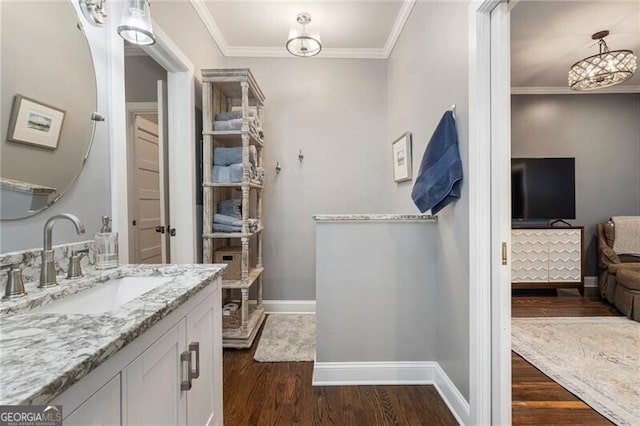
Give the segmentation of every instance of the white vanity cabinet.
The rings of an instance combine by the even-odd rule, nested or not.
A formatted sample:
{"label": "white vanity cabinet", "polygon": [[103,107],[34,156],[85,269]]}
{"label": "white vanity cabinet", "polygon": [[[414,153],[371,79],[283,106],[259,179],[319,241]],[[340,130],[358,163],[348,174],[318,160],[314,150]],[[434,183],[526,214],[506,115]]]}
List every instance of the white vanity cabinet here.
{"label": "white vanity cabinet", "polygon": [[123,424],[128,425],[150,424],[157,425],[217,425],[216,415],[220,415],[222,409],[221,388],[222,371],[221,352],[214,343],[214,336],[221,338],[221,315],[215,313],[214,306],[220,306],[221,300],[213,295],[190,312],[186,317],[164,335],[128,366],[123,372],[123,398],[126,402],[123,406]]}
{"label": "white vanity cabinet", "polygon": [[185,346],[185,325],[183,320],[166,333],[127,367],[123,372],[123,424],[128,425],[150,424],[157,425],[186,425],[186,392],[181,389],[181,379],[184,374],[181,364],[181,354]]}
{"label": "white vanity cabinet", "polygon": [[221,344],[222,316],[220,311],[221,301],[221,292],[217,292],[215,298],[208,303],[203,303],[197,306],[186,318],[186,335],[188,347],[193,349],[194,343],[198,344],[199,359],[194,366],[199,365],[197,377],[192,380],[192,387],[187,393],[187,424],[192,425],[207,425],[222,424],[222,371],[222,355]]}
{"label": "white vanity cabinet", "polygon": [[[194,296],[166,318],[159,322],[50,403],[63,405],[63,414],[70,413],[64,420],[64,424],[93,425],[222,425],[222,338],[220,277],[215,282]],[[105,376],[110,378],[105,386]]]}
{"label": "white vanity cabinet", "polygon": [[[120,388],[121,390],[121,376],[118,374],[94,394],[79,407],[64,419],[64,426],[80,426],[91,425],[108,426],[120,424],[121,413],[120,409],[121,405]],[[65,414],[63,406],[63,415]]]}

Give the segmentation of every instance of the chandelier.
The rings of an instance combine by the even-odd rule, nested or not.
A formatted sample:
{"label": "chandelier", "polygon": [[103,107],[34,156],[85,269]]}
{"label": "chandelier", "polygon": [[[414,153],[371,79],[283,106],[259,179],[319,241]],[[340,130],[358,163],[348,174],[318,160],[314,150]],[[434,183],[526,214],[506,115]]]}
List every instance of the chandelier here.
{"label": "chandelier", "polygon": [[306,33],[306,27],[311,21],[311,16],[307,13],[300,13],[297,17],[297,21],[302,27],[302,32],[293,29],[289,32],[289,36],[286,45],[287,50],[293,55],[303,57],[310,57],[319,54],[322,48],[319,33]]}
{"label": "chandelier", "polygon": [[592,40],[598,40],[599,50],[599,54],[587,57],[577,62],[571,66],[568,75],[568,83],[571,89],[578,91],[585,91],[609,87],[623,82],[632,77],[637,67],[637,59],[633,52],[629,50],[617,50],[611,51],[605,42],[604,38],[609,35],[609,31],[605,30],[596,33],[592,35]]}

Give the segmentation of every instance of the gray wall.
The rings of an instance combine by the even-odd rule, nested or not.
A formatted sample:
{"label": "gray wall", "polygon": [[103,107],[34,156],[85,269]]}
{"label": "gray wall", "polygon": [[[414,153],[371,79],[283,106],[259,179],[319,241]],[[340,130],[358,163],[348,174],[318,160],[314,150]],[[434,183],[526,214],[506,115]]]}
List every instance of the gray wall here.
{"label": "gray wall", "polygon": [[[382,192],[384,177],[380,172],[388,158],[389,150],[386,139],[386,61],[376,60],[286,59],[262,59],[228,58],[228,67],[250,67],[266,97],[264,122],[266,145],[264,152],[264,161],[266,172],[266,186],[264,202],[265,243],[264,250],[264,298],[270,300],[312,300],[315,296],[315,243],[313,213],[380,213],[388,210],[387,200]],[[277,160],[282,165],[282,173],[276,174],[274,168]],[[297,159],[301,148],[305,157],[301,164]]]}
{"label": "gray wall", "polygon": [[[110,213],[110,154],[107,122],[97,123],[92,150],[86,164],[77,182],[61,200],[52,207],[30,218],[18,220],[0,222],[0,252],[5,252],[24,249],[42,247],[42,227],[47,218],[57,213],[70,212],[75,214],[85,223],[86,235],[76,236],[73,225],[61,222],[54,231],[54,244],[85,240],[92,237],[100,228],[100,216]],[[97,110],[105,115],[109,112],[107,70],[107,43],[106,30],[87,26],[85,30],[91,49],[96,71],[98,97]],[[77,2],[70,2],[78,13],[79,9]]]}
{"label": "gray wall", "polygon": [[157,102],[157,80],[167,81],[167,72],[153,58],[146,56],[129,56],[125,57],[125,96],[127,102]]}
{"label": "gray wall", "polygon": [[194,64],[195,80],[195,104],[201,108],[202,102],[200,69],[227,67],[225,57],[224,57],[190,2],[186,1],[154,1],[150,12],[154,20],[188,58]]}
{"label": "gray wall", "polygon": [[[437,275],[438,254],[436,248],[438,223],[318,223],[316,229],[317,257],[317,288],[316,292],[317,316],[317,362],[430,361],[436,359],[436,328],[438,299],[434,297],[440,284]],[[421,260],[416,263],[414,255],[420,253]]]}
{"label": "gray wall", "polygon": [[586,275],[597,275],[596,247],[594,237],[597,223],[617,215],[640,215],[640,94],[592,94],[588,95],[512,95],[512,157],[576,157],[576,220],[568,222],[585,227],[585,245],[587,249]]}
{"label": "gray wall", "polygon": [[[467,32],[468,2],[417,2],[388,62],[388,115],[389,129],[387,144],[405,131],[413,133],[413,181],[399,184],[393,183],[390,160],[385,162],[390,202],[395,213],[416,213],[417,209],[411,199],[410,194],[425,149],[431,135],[442,115],[452,104],[456,104],[459,143],[465,177],[468,173],[468,37]],[[436,322],[424,326],[424,333],[430,333],[429,326],[436,329],[436,359],[463,395],[468,399],[469,391],[469,205],[467,184],[463,181],[461,199],[440,212],[435,238],[438,255],[437,284],[433,297],[437,300]],[[418,251],[413,255],[415,263],[424,261],[424,254]]]}

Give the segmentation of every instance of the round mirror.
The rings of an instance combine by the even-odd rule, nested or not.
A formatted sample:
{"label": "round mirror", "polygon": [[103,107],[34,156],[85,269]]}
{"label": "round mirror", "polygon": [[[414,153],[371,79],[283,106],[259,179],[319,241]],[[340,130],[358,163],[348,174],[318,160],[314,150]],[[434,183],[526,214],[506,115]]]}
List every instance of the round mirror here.
{"label": "round mirror", "polygon": [[0,219],[4,220],[24,218],[42,211],[63,197],[80,174],[90,150],[94,129],[92,114],[96,108],[96,86],[94,66],[89,45],[79,23],[79,17],[70,1],[43,2],[39,1],[0,1],[0,81],[0,188]]}

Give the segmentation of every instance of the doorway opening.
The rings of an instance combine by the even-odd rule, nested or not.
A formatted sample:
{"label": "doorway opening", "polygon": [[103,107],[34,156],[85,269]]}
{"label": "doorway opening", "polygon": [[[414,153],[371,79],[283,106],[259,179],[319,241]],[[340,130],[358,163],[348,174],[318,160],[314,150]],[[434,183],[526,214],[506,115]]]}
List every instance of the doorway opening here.
{"label": "doorway opening", "polygon": [[167,71],[152,58],[140,49],[133,46],[125,46],[125,96],[127,108],[127,164],[129,179],[128,192],[129,261],[133,263],[164,264],[171,262],[171,252],[170,248],[172,231],[170,217],[169,176],[167,114],[168,109],[166,93]]}

